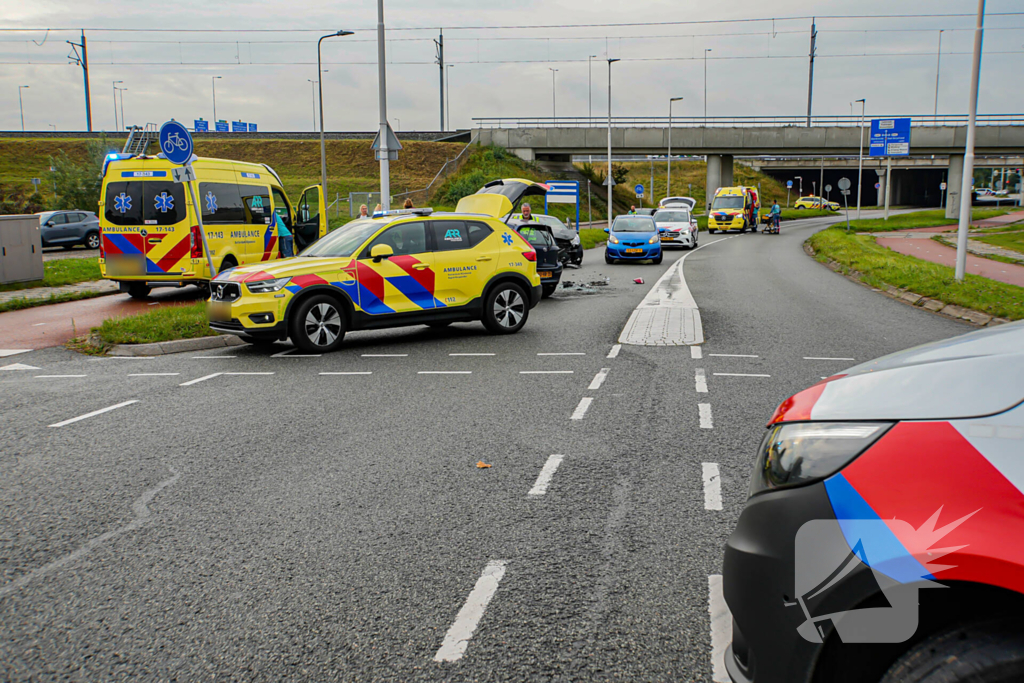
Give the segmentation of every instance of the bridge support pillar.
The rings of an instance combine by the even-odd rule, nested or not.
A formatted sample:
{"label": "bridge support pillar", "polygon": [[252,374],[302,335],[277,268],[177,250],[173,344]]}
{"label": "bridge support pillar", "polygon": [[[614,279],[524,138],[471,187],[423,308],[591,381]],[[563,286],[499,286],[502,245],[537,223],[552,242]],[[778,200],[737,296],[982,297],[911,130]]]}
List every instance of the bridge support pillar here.
{"label": "bridge support pillar", "polygon": [[951,219],[955,219],[959,217],[960,202],[959,201],[963,176],[964,154],[950,154],[949,159],[949,163],[946,182],[947,184],[945,203],[945,217]]}
{"label": "bridge support pillar", "polygon": [[709,210],[715,191],[721,187],[727,187],[733,184],[733,155],[707,155],[706,184],[705,188],[706,192],[706,204],[705,208]]}
{"label": "bridge support pillar", "polygon": [[880,170],[876,170],[878,187],[877,189],[876,206],[883,207],[885,202],[886,180],[886,172],[884,168]]}
{"label": "bridge support pillar", "polygon": [[515,149],[508,149],[517,156],[525,161],[530,162],[535,161],[535,153],[534,149],[530,148],[513,148]]}

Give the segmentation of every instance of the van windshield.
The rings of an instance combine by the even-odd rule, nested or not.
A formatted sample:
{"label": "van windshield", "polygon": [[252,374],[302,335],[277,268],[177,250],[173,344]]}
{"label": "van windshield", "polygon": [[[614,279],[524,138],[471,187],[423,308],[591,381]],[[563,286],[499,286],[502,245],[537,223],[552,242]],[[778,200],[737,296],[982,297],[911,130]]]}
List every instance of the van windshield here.
{"label": "van windshield", "polygon": [[313,243],[298,255],[302,257],[340,258],[353,256],[360,247],[378,230],[385,226],[382,222],[369,219],[363,219],[351,222],[338,228],[323,238]]}
{"label": "van windshield", "polygon": [[712,209],[742,209],[744,206],[744,198],[741,196],[721,196],[715,198],[713,202]]}

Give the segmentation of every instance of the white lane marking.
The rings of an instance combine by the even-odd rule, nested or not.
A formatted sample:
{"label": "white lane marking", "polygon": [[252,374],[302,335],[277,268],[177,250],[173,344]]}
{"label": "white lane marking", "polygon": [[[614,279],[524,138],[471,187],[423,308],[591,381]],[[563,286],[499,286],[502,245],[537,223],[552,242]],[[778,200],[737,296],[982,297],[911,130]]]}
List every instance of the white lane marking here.
{"label": "white lane marking", "polygon": [[732,354],[716,353],[712,353],[708,356],[717,357],[724,357],[747,358],[758,358],[758,355],[746,354]]}
{"label": "white lane marking", "polygon": [[725,658],[726,650],[732,639],[732,618],[723,594],[723,583],[721,575],[709,575],[708,580],[708,588],[709,592],[708,605],[711,627],[711,647],[712,681],[716,683],[730,683],[730,678],[725,667]]}
{"label": "white lane marking", "polygon": [[702,403],[698,405],[699,411],[700,428],[705,429],[712,429],[713,425],[711,405],[707,403]]}
{"label": "white lane marking", "polygon": [[702,469],[704,492],[705,510],[722,510],[722,501],[720,471],[718,463],[702,463]]}
{"label": "white lane marking", "polygon": [[320,372],[319,375],[337,376],[360,375],[370,375],[373,373],[370,371],[354,371],[350,372]]}
{"label": "white lane marking", "polygon": [[263,376],[274,375],[274,372],[227,372],[223,373],[226,376]]}
{"label": "white lane marking", "polygon": [[46,322],[42,322],[40,323],[36,323],[31,326],[42,326],[47,324]]}
{"label": "white lane marking", "polygon": [[84,374],[66,374],[64,375],[42,375],[34,376],[34,378],[80,378],[88,376]]}
{"label": "white lane marking", "polygon": [[2,358],[20,354],[30,352],[33,350],[31,349],[0,349],[0,358]]}
{"label": "white lane marking", "polygon": [[599,389],[605,380],[610,369],[608,368],[602,368],[595,376],[588,388],[588,390],[595,390]]}
{"label": "white lane marking", "polygon": [[448,356],[459,357],[474,357],[491,356],[495,356],[495,353],[449,353]]}
{"label": "white lane marking", "polygon": [[158,305],[161,303],[158,301],[157,302],[153,302],[146,304],[149,306],[153,306]]}
{"label": "white lane marking", "polygon": [[621,344],[614,344],[611,348],[609,352],[606,357],[610,359],[612,358],[616,358],[621,348]]}
{"label": "white lane marking", "polygon": [[573,374],[575,371],[567,370],[544,370],[538,371],[520,371],[519,374]]}
{"label": "white lane marking", "polygon": [[701,346],[697,345],[690,347],[691,353],[691,359],[702,359],[702,351]]}
{"label": "white lane marking", "polygon": [[455,375],[472,374],[472,371],[418,371],[417,374],[424,375]]}
{"label": "white lane marking", "polygon": [[277,353],[272,354],[270,357],[274,358],[285,357],[289,355],[293,352],[297,350],[297,348],[293,347]]}
{"label": "white lane marking", "polygon": [[130,400],[115,405],[104,408],[73,418],[49,425],[52,428],[61,427],[105,413],[139,402],[138,400]]}
{"label": "white lane marking", "polygon": [[446,635],[434,658],[436,662],[453,662],[462,658],[488,604],[493,597],[506,570],[507,560],[491,560],[486,566]]}
{"label": "white lane marking", "polygon": [[715,372],[714,375],[717,376],[745,377],[756,377],[767,378],[771,376],[767,374],[741,373],[721,373]]}
{"label": "white lane marking", "polygon": [[161,482],[151,489],[144,492],[132,505],[132,510],[135,516],[128,524],[111,530],[91,539],[84,545],[64,556],[12,580],[0,588],[0,599],[18,590],[36,578],[47,574],[75,560],[101,544],[123,533],[137,529],[149,519],[151,514],[148,505],[158,493],[168,486],[173,484],[180,478],[180,473],[174,467],[167,467],[173,473],[172,477]]}
{"label": "white lane marking", "polygon": [[42,369],[38,367],[20,363],[15,363],[7,365],[3,366],[0,366],[0,371],[8,371],[31,370],[37,370]]}
{"label": "white lane marking", "polygon": [[143,373],[129,374],[128,377],[147,377],[170,376],[177,376],[181,373],[173,372],[167,373]]}
{"label": "white lane marking", "polygon": [[190,386],[219,376],[224,373],[212,373],[212,374],[182,383],[178,386]]}
{"label": "white lane marking", "polygon": [[548,353],[537,353],[538,356],[581,356],[587,354],[584,352],[552,352]]}
{"label": "white lane marking", "polygon": [[855,361],[855,358],[841,357],[803,357],[804,360],[834,361]]}
{"label": "white lane marking", "polygon": [[571,420],[582,420],[588,409],[593,399],[590,397],[583,397],[571,416]]}
{"label": "white lane marking", "polygon": [[708,389],[705,371],[702,367],[695,369],[695,389],[697,393],[708,393]]}
{"label": "white lane marking", "polygon": [[221,355],[219,356],[195,356],[190,358],[195,359],[222,359],[220,358],[230,359],[237,358],[233,355]]}
{"label": "white lane marking", "polygon": [[556,471],[564,458],[564,455],[557,454],[550,456],[542,468],[535,483],[528,493],[531,496],[540,496],[545,494]]}
{"label": "white lane marking", "polygon": [[103,358],[93,359],[96,360],[112,360],[116,359],[123,360],[154,360],[157,358],[154,356],[107,356]]}
{"label": "white lane marking", "polygon": [[361,357],[368,358],[378,358],[407,357],[409,354],[361,354]]}

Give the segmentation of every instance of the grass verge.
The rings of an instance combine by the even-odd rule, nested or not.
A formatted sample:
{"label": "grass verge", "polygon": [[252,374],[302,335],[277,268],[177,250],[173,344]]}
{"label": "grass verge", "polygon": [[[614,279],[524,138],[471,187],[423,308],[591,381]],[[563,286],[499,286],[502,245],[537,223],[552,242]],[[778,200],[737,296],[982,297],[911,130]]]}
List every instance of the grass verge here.
{"label": "grass verge", "polygon": [[206,314],[205,302],[201,301],[193,304],[168,306],[144,313],[105,320],[99,327],[93,328],[92,332],[102,345],[149,343],[211,336],[218,334],[209,327]]}
{"label": "grass verge", "polygon": [[1024,319],[1024,288],[968,274],[963,282],[956,282],[952,268],[897,253],[877,244],[873,236],[848,233],[843,229],[835,227],[817,233],[808,240],[815,252],[815,258],[822,262],[833,260],[848,270],[858,271],[863,282],[874,287],[883,288],[887,285],[908,290],[917,294],[947,303],[985,312],[990,315],[1015,320]]}
{"label": "grass verge", "polygon": [[[852,220],[850,224],[852,229],[864,232],[881,232],[914,228],[947,226],[956,224],[956,219],[945,218],[945,209],[936,209],[893,215],[887,220],[881,219],[868,219]],[[1013,208],[973,208],[972,213],[972,221],[980,220],[1006,214],[1017,209]]]}
{"label": "grass verge", "polygon": [[1014,231],[1016,232],[1005,231],[989,233],[981,236],[975,236],[976,240],[995,246],[1021,253],[1024,257],[1024,230]]}
{"label": "grass verge", "polygon": [[582,228],[579,233],[581,243],[584,249],[590,249],[595,247],[600,243],[606,242],[607,237],[603,229],[593,228]]}
{"label": "grass verge", "polygon": [[4,284],[0,285],[0,291],[12,291],[42,287],[49,287],[60,286],[102,279],[97,258],[67,258],[44,262],[44,276],[42,280]]}
{"label": "grass verge", "polygon": [[86,299],[115,294],[120,293],[116,290],[112,291],[94,292],[79,292],[56,294],[46,298],[36,298],[32,299],[24,298],[17,298],[4,302],[0,302],[0,313],[16,310]]}

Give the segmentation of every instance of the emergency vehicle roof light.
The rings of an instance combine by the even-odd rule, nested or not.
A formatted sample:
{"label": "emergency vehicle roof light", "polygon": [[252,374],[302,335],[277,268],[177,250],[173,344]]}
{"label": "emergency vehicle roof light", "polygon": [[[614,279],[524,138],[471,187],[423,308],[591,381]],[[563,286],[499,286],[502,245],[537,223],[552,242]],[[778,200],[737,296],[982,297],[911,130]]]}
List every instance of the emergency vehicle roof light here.
{"label": "emergency vehicle roof light", "polygon": [[426,207],[422,208],[403,209],[384,211],[377,211],[372,214],[373,219],[386,216],[415,215],[425,216],[433,214],[433,208]]}

